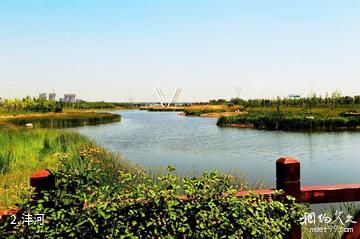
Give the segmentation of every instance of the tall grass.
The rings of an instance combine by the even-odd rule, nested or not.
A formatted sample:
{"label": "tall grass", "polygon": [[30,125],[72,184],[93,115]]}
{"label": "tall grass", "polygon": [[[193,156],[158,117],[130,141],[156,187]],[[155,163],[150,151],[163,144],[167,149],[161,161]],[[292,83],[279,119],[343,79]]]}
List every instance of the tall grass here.
{"label": "tall grass", "polygon": [[9,170],[11,161],[13,161],[13,156],[11,151],[9,149],[8,151],[2,152],[0,152],[0,174],[4,174],[8,172]]}
{"label": "tall grass", "polygon": [[58,161],[65,156],[73,156],[78,155],[82,148],[95,145],[85,137],[75,132],[63,131],[52,129],[29,129],[17,127],[2,123],[0,123],[0,209],[8,208],[14,205],[20,194],[20,188],[26,188],[28,191],[29,178],[36,170],[45,169],[56,170]]}

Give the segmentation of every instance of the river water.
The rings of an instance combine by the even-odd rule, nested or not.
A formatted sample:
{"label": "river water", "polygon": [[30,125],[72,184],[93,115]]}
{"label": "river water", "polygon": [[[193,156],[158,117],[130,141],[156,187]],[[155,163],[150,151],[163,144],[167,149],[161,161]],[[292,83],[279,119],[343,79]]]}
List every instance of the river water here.
{"label": "river water", "polygon": [[360,132],[325,132],[307,133],[257,130],[253,129],[221,128],[216,126],[217,118],[204,118],[179,116],[174,112],[120,111],[113,111],[122,115],[122,122],[77,128],[79,132],[91,138],[104,147],[113,152],[121,154],[125,159],[146,167],[156,168],[172,164],[176,166],[177,171],[183,174],[187,172],[200,172],[204,170],[217,170],[229,173],[240,171],[245,174],[250,181],[257,179],[265,180],[268,185],[275,185],[275,161],[282,156],[291,156],[301,161],[301,177],[302,185],[334,184],[343,183],[360,183],[360,170],[358,166],[360,162]]}

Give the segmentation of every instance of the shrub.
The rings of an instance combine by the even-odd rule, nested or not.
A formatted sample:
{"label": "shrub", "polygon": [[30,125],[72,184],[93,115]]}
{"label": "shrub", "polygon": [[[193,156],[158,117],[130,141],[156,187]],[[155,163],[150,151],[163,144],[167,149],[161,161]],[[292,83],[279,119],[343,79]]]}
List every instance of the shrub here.
{"label": "shrub", "polygon": [[[0,229],[6,232],[2,235],[13,238],[185,238],[282,238],[289,229],[291,224],[297,221],[303,214],[304,208],[294,202],[294,198],[288,197],[282,198],[280,191],[266,199],[262,196],[256,195],[240,198],[235,196],[235,189],[229,184],[229,179],[216,172],[204,172],[202,176],[190,178],[179,178],[173,172],[174,168],[170,166],[168,173],[153,180],[140,170],[119,170],[111,175],[105,171],[106,165],[102,165],[99,160],[99,155],[104,154],[99,149],[88,149],[81,152],[76,164],[68,164],[66,160],[62,161],[59,171],[55,172],[56,180],[56,189],[44,192],[37,204],[32,205],[27,201],[22,202],[21,206],[25,212],[38,213],[45,213],[45,225],[25,225],[19,224],[12,227],[7,219],[1,224]],[[187,198],[180,198],[182,194]]]}

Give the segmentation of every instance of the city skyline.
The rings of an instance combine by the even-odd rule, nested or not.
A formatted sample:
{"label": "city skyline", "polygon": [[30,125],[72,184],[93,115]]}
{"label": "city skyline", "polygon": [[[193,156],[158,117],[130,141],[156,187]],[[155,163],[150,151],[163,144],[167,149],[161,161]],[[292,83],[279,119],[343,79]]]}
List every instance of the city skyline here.
{"label": "city skyline", "polygon": [[0,4],[0,98],[35,96],[42,92],[56,91],[58,95],[74,92],[81,98],[90,101],[158,101],[153,87],[160,87],[169,98],[177,87],[183,89],[178,101],[183,102],[238,97],[236,88],[241,88],[241,98],[266,98],[285,97],[291,94],[307,95],[313,92],[321,96],[339,90],[345,95],[360,95],[360,70],[358,66],[360,51],[358,44],[360,40],[360,2],[356,1],[206,1],[94,1],[55,1],[47,2],[2,0]]}

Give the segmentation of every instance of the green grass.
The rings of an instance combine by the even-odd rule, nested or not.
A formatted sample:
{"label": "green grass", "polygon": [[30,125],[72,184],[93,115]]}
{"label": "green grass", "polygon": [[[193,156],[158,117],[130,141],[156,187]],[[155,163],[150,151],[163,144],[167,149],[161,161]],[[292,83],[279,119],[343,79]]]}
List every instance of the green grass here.
{"label": "green grass", "polygon": [[133,171],[136,167],[130,163],[125,161],[119,156],[98,148],[94,142],[76,132],[47,128],[39,128],[29,129],[12,125],[0,121],[0,209],[7,209],[12,207],[19,201],[22,196],[28,195],[29,191],[29,178],[36,170],[49,169],[53,171],[58,171],[58,162],[65,159],[68,165],[73,165],[74,168],[81,168],[78,159],[80,155],[86,153],[86,150],[94,148],[101,153],[97,153],[97,164],[101,166],[109,179],[116,177],[119,170]]}
{"label": "green grass", "polygon": [[66,160],[67,165],[71,165],[75,168],[81,168],[81,162],[79,162],[79,156],[92,149],[99,151],[97,154],[97,164],[101,166],[109,179],[115,178],[119,170],[132,171],[137,170],[135,166],[130,163],[125,161],[119,156],[98,148],[94,143],[87,138],[75,132],[52,129],[30,129],[22,128],[0,123],[0,153],[1,166],[5,165],[6,170],[0,171],[0,209],[7,209],[15,206],[22,196],[28,195],[30,190],[29,185],[29,178],[36,170],[49,169],[53,171],[58,171],[58,164],[60,160]]}

